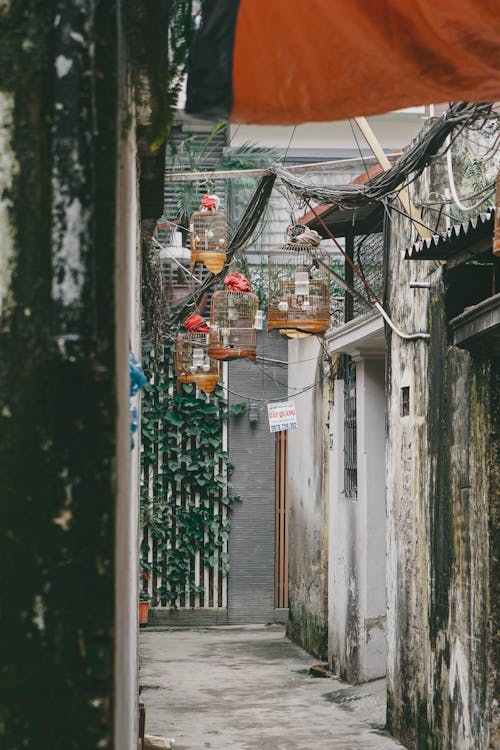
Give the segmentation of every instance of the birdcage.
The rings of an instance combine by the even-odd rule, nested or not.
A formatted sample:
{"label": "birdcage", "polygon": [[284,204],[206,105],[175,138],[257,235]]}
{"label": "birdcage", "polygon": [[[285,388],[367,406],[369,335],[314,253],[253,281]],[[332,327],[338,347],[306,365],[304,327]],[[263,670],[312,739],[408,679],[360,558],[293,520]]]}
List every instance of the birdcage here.
{"label": "birdcage", "polygon": [[279,329],[285,333],[295,331],[305,334],[319,334],[327,330],[330,324],[330,273],[328,269],[328,254],[319,247],[320,236],[311,230],[307,230],[296,238],[291,237],[285,245],[273,248],[269,252],[269,283],[268,330]]}
{"label": "birdcage", "polygon": [[179,383],[195,383],[204,393],[211,393],[216,387],[218,380],[218,362],[210,358],[208,354],[208,333],[189,332],[180,334],[176,337],[175,362],[175,372]]}
{"label": "birdcage", "polygon": [[219,210],[219,200],[217,196],[205,195],[202,199],[200,209],[191,216],[190,225],[191,271],[196,262],[202,262],[212,273],[216,274],[222,271],[226,260],[227,234],[227,224],[225,214]]}
{"label": "birdcage", "polygon": [[[257,330],[261,325],[261,314],[258,308],[258,297],[250,291],[232,291],[229,283],[228,290],[215,292],[212,298],[211,309],[209,343],[208,353],[210,357],[221,360],[229,360],[244,357],[255,360],[256,356],[256,338]],[[231,277],[241,276],[238,274],[229,274],[224,283]]]}

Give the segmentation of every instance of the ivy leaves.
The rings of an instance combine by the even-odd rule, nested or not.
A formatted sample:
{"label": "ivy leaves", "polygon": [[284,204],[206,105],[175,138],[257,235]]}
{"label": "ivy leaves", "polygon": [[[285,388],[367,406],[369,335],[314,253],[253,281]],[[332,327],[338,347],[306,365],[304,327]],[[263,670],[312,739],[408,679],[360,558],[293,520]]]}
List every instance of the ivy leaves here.
{"label": "ivy leaves", "polygon": [[[178,389],[172,366],[173,346],[165,346],[162,361],[155,363],[143,357],[145,370],[155,372],[155,382],[145,387],[142,402],[142,449],[141,458],[142,482],[140,499],[141,521],[144,530],[141,551],[144,571],[147,565],[151,576],[154,603],[173,606],[191,606],[194,597],[200,597],[207,607],[204,582],[207,574],[223,576],[230,570],[227,546],[230,530],[229,515],[235,501],[240,500],[239,496],[230,493],[228,478],[232,470],[223,446],[223,427],[230,411],[220,385],[210,396],[198,395],[193,385],[184,385]],[[247,405],[236,404],[230,409],[233,414],[243,413]],[[213,583],[209,586],[213,596]]]}

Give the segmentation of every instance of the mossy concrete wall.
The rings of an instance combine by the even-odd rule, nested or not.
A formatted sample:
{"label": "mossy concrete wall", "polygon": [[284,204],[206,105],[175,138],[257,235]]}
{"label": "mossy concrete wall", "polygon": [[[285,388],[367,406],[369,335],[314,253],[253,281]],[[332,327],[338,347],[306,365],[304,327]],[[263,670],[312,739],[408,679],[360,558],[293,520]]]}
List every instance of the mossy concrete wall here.
{"label": "mossy concrete wall", "polygon": [[289,342],[289,366],[288,370],[289,398],[294,399],[294,392],[318,382],[316,387],[295,397],[298,429],[289,431],[288,465],[289,531],[289,610],[288,635],[315,657],[327,659],[328,635],[327,611],[328,557],[328,420],[329,380],[321,346],[314,337]]}
{"label": "mossy concrete wall", "polygon": [[[406,332],[430,331],[430,341],[405,341],[394,334],[388,336],[388,412],[387,471],[388,553],[387,589],[388,595],[388,728],[406,747],[430,750],[488,750],[492,738],[494,689],[498,665],[492,637],[497,627],[492,591],[497,589],[498,570],[497,553],[492,552],[493,526],[498,517],[498,473],[494,479],[498,454],[498,413],[492,399],[492,382],[498,383],[498,361],[477,359],[448,343],[443,269],[431,262],[404,261],[401,252],[413,239],[408,221],[393,216],[387,266],[387,298],[389,313],[397,325]],[[402,387],[410,388],[410,411],[402,416]],[[413,200],[429,192],[426,175],[417,184]],[[429,281],[430,288],[409,288],[410,281]]]}
{"label": "mossy concrete wall", "polygon": [[[115,357],[115,253],[131,251],[116,244],[117,153],[132,124],[121,106],[118,83],[129,75],[124,42],[126,21],[121,2],[94,3],[88,0],[7,0],[0,4],[0,467],[2,482],[0,507],[1,587],[4,602],[0,607],[0,747],[6,750],[22,748],[114,748],[115,670],[115,558],[117,396]],[[128,415],[127,375],[123,375],[119,412]],[[120,748],[136,747],[136,738],[130,735]],[[127,367],[128,339],[121,358]],[[129,418],[121,419],[128,440]],[[134,573],[128,586],[137,589]],[[128,634],[128,647],[137,648]],[[130,700],[129,712],[137,710]]]}

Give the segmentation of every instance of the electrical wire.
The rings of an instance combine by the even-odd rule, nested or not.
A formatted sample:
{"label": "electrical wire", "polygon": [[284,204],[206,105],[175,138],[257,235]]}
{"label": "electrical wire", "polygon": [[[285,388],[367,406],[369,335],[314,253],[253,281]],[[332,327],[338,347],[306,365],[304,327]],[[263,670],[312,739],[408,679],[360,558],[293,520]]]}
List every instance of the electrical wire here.
{"label": "electrical wire", "polygon": [[294,125],[293,128],[289,141],[282,159],[283,164],[286,162],[287,156],[293,139],[295,134],[296,129],[297,125]]}
{"label": "electrical wire", "polygon": [[[295,397],[311,390],[317,387],[327,378],[331,377],[334,373],[334,366],[330,354],[327,349],[326,344],[322,338],[315,336],[323,350],[314,357],[294,362],[286,363],[289,367],[309,361],[317,360],[322,356],[328,361],[329,365],[321,377],[313,383],[305,387],[297,389],[294,387],[280,381],[274,376],[268,373],[265,369],[261,367],[255,362],[252,363],[263,371],[265,375],[277,385],[287,389],[288,397]],[[239,393],[228,388],[228,392],[246,400],[254,402],[269,403],[270,398],[257,398]],[[290,394],[290,390],[295,391]]]}
{"label": "electrical wire", "polygon": [[[485,163],[489,162],[493,156],[497,153],[500,145],[500,134],[499,132],[492,145],[488,147],[484,154],[480,155],[475,155],[475,158],[479,161]],[[478,148],[486,148],[485,144],[470,137],[470,134],[467,134],[467,142],[474,144]]]}
{"label": "electrical wire", "polygon": [[376,293],[372,289],[366,280],[364,276],[359,270],[347,253],[329,229],[320,215],[311,205],[307,199],[306,203],[322,226],[324,230],[330,238],[336,245],[343,255],[346,260],[361,280],[368,292],[373,298],[375,300],[380,303],[380,301]]}
{"label": "electrical wire", "polygon": [[[462,198],[462,200],[471,200],[476,197],[480,195],[484,195],[486,192],[493,195],[495,191],[495,181],[492,181],[491,183],[479,190],[467,195]],[[453,199],[443,199],[438,201],[427,201],[420,203],[414,205],[420,208],[426,208],[437,205],[438,206],[445,205],[453,203]],[[483,197],[483,201],[485,201],[489,195]]]}
{"label": "electrical wire", "polygon": [[491,103],[473,104],[460,102],[454,104],[437,120],[428,126],[408,147],[390,169],[383,171],[363,184],[353,184],[341,186],[312,185],[287,170],[280,164],[271,165],[270,171],[276,174],[289,189],[303,199],[313,199],[321,203],[328,203],[343,208],[358,208],[378,201],[395,193],[411,174],[415,180],[436,156],[450,134],[459,128],[465,128],[472,121],[486,117],[491,113],[492,107]]}
{"label": "electrical wire", "polygon": [[[388,222],[388,226],[392,228],[393,221],[390,210],[393,209],[397,212],[402,213],[405,217],[407,214],[396,209],[395,209],[393,205],[389,203],[388,199],[382,200],[382,204],[384,208],[384,226],[386,221]],[[440,260],[434,259],[434,263],[436,267],[440,267],[443,265]],[[384,264],[384,274],[387,268],[387,264]],[[384,283],[384,290],[386,287],[386,283]],[[386,235],[384,233],[384,238]]]}
{"label": "electrical wire", "polygon": [[356,134],[352,120],[353,119],[349,119],[349,122],[354,139],[356,143],[357,148],[363,163],[364,168],[367,175],[369,171],[358,139]]}
{"label": "electrical wire", "polygon": [[[429,204],[422,204],[422,208],[433,213],[438,214],[438,217],[436,221],[436,229],[434,234],[438,234],[438,229],[439,219],[443,216],[450,220],[450,223],[457,223],[457,217],[447,211],[442,207],[447,204],[441,204],[441,208],[435,208]],[[485,197],[485,202],[488,196]],[[486,212],[489,209],[485,209]]]}
{"label": "electrical wire", "polygon": [[178,260],[167,247],[165,247],[159,243],[153,235],[151,238],[152,242],[156,244],[160,249],[165,251],[169,255],[170,259],[176,263],[182,270],[185,273],[195,281],[196,283],[201,284],[202,282],[195,276],[184,266]]}
{"label": "electrical wire", "polygon": [[[250,239],[269,201],[276,175],[286,188],[306,202],[321,222],[321,218],[306,199],[310,198],[346,208],[354,208],[379,201],[383,202],[386,212],[388,208],[387,198],[409,186],[435,157],[444,143],[448,151],[457,133],[452,140],[451,133],[459,127],[460,131],[474,120],[488,117],[492,110],[491,104],[477,104],[457,103],[451,105],[448,111],[415,140],[392,167],[376,176],[363,185],[335,186],[331,187],[308,185],[301,179],[294,176],[281,165],[276,163],[270,167],[271,176],[263,177],[249,203],[230,245],[225,267],[220,274],[208,276],[199,289],[191,295],[190,300],[173,309],[173,315],[168,322],[173,326],[190,308],[199,304],[204,294],[222,279],[235,252],[245,246]],[[334,237],[329,234],[360,278],[368,292],[380,307],[379,311],[395,331],[404,338],[421,334],[401,334],[388,317],[376,295],[368,284],[364,276],[350,260]],[[329,268],[333,277],[341,287],[366,304],[367,300]],[[390,205],[391,209],[412,220],[406,212]],[[433,233],[433,229],[419,221],[419,223]]]}
{"label": "electrical wire", "polygon": [[396,207],[393,203],[389,203],[389,209],[394,211],[404,217],[408,219],[413,223],[417,223],[426,229],[432,234],[436,234],[435,233],[434,229],[427,224],[422,221],[410,216],[404,209]]}
{"label": "electrical wire", "polygon": [[280,381],[273,375],[268,372],[265,367],[261,366],[255,360],[253,363],[255,367],[260,370],[263,374],[262,382],[262,386],[264,389],[264,376],[266,376],[276,384],[283,387],[288,388],[288,383],[284,383]]}
{"label": "electrical wire", "polygon": [[[322,375],[316,382],[293,393],[289,393],[288,396],[296,397],[300,395],[313,389],[322,383],[330,374],[330,369]],[[235,391],[229,388],[225,388],[228,392],[241,398],[248,401],[258,402],[265,403],[269,403],[270,399],[268,398],[256,398],[252,396],[242,394]],[[294,387],[282,385],[289,389]]]}
{"label": "electrical wire", "polygon": [[[206,178],[205,182],[208,188],[209,184],[213,182],[213,176],[218,169],[223,160],[225,156],[223,148],[219,158],[211,171]],[[241,126],[239,124],[233,133],[230,138],[226,148],[230,148],[233,141],[239,130]],[[215,146],[206,154],[206,158],[208,158],[215,148]],[[229,124],[225,123],[226,133],[229,128]],[[212,141],[216,134],[217,136],[218,129],[212,137]]]}
{"label": "electrical wire", "polygon": [[484,198],[471,206],[466,207],[460,199],[457,192],[453,169],[451,145],[446,152],[446,160],[448,181],[452,197],[455,204],[460,210],[467,213],[475,210],[481,206],[484,202]]}

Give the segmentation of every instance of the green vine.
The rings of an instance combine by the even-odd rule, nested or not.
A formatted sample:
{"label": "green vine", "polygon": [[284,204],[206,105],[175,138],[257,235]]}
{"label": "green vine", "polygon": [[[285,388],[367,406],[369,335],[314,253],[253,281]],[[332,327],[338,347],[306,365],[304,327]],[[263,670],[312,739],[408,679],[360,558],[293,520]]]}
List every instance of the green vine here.
{"label": "green vine", "polygon": [[177,386],[172,364],[174,346],[170,344],[165,347],[163,357],[156,368],[150,355],[143,358],[143,365],[147,375],[157,372],[154,383],[146,385],[142,401],[142,447],[141,462],[142,476],[140,502],[141,522],[144,532],[141,546],[142,592],[150,591],[154,604],[174,607],[180,599],[182,606],[192,606],[195,595],[210,595],[204,589],[202,575],[197,583],[195,577],[195,557],[199,553],[202,570],[217,568],[220,577],[226,575],[229,568],[229,558],[225,550],[230,528],[229,516],[235,501],[240,500],[239,496],[232,494],[228,479],[232,469],[227,452],[223,450],[223,425],[231,412],[236,413],[240,404],[230,410],[220,384],[211,395],[198,394],[193,384]]}

